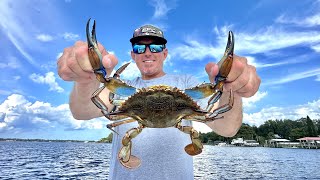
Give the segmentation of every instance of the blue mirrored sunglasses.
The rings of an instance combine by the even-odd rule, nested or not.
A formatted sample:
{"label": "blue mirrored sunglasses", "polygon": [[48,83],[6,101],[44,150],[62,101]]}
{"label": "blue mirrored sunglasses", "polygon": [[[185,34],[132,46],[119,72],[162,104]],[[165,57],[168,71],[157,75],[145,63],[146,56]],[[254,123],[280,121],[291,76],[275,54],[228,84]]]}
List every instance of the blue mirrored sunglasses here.
{"label": "blue mirrored sunglasses", "polygon": [[147,47],[149,47],[149,48],[152,53],[156,53],[164,51],[162,50],[165,49],[165,45],[164,44],[158,45],[160,44],[134,44],[133,47],[133,52],[137,54],[140,54],[145,53]]}

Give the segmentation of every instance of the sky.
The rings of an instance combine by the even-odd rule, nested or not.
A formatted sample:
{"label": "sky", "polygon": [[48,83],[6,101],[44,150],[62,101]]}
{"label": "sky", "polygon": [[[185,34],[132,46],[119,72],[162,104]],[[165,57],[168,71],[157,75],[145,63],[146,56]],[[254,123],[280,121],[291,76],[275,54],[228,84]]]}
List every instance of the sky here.
{"label": "sky", "polygon": [[[135,28],[147,24],[153,24],[163,29],[168,45],[169,55],[165,62],[164,68],[167,73],[178,74],[191,74],[198,78],[200,82],[210,82],[203,67],[209,62],[218,62],[222,56],[226,45],[228,31],[233,30],[235,38],[235,54],[246,57],[249,64],[254,65],[261,79],[261,85],[257,93],[252,97],[243,99],[243,122],[252,125],[259,126],[268,120],[283,119],[297,120],[308,115],[312,119],[320,119],[320,1],[312,0],[296,1],[288,0],[264,0],[258,1],[252,0],[234,1],[230,0],[212,1],[171,0],[167,1],[161,0],[138,1],[110,0],[77,1],[73,0],[32,0],[26,1],[0,0],[0,138],[8,138],[98,140],[111,132],[105,127],[110,121],[102,117],[87,121],[74,120],[70,112],[68,102],[73,83],[64,81],[58,76],[56,63],[65,48],[73,45],[77,40],[86,41],[85,32],[86,21],[90,18],[97,20],[96,28],[98,41],[102,43],[108,51],[115,54],[119,60],[117,67],[127,62],[132,62],[130,55],[131,46],[129,41]],[[129,66],[122,74],[121,79],[131,79],[140,75],[134,63]],[[195,123],[195,128],[203,133],[211,130],[203,124]]]}

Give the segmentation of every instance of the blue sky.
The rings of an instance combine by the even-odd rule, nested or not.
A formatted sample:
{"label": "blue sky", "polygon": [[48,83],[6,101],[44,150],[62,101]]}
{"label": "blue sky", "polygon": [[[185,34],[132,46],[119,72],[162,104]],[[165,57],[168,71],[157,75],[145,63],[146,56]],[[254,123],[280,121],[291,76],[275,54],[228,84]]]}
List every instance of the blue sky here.
{"label": "blue sky", "polygon": [[[119,58],[119,63],[117,67],[126,62],[132,61],[129,54],[131,47],[129,41],[134,29],[142,25],[150,23],[162,28],[168,41],[169,56],[165,63],[165,71],[169,73],[182,74],[192,74],[202,81],[208,81],[204,68],[205,64],[211,61],[217,62],[222,55],[226,44],[228,30],[232,30],[235,35],[235,53],[247,57],[249,63],[255,65],[262,81],[259,91],[256,95],[243,101],[244,109],[244,122],[249,124],[258,126],[270,119],[290,119],[295,120],[308,115],[313,119],[320,119],[320,32],[320,1],[310,0],[299,1],[283,0],[206,1],[201,2],[176,0],[167,1],[157,0],[143,1],[103,0],[91,1],[59,0],[52,1],[40,0],[20,1],[0,0],[0,137],[95,140],[106,136],[111,132],[104,127],[109,121],[103,117],[88,121],[78,121],[73,119],[69,111],[68,102],[69,96],[73,83],[61,80],[57,73],[56,61],[66,47],[73,45],[78,40],[85,40],[85,26],[89,17],[97,20],[97,39],[111,52]],[[130,79],[140,74],[132,62],[121,78]],[[195,124],[197,129],[203,132],[209,131],[202,125]]]}

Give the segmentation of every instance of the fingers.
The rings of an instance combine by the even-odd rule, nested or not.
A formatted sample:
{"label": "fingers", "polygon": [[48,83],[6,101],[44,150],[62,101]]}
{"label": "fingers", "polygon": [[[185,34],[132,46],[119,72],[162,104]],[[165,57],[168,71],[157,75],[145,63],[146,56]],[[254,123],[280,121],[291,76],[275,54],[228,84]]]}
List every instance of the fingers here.
{"label": "fingers", "polygon": [[258,75],[257,76],[256,68],[253,66],[247,64],[247,59],[243,57],[237,56],[235,55],[231,70],[227,79],[226,83],[224,87],[225,90],[228,91],[231,89],[236,93],[243,97],[250,97],[254,95],[257,91],[259,88],[261,81]]}
{"label": "fingers", "polygon": [[229,74],[227,78],[227,82],[232,82],[236,80],[242,73],[243,75],[243,72],[247,64],[247,60],[246,58],[235,55],[234,56],[232,66]]}
{"label": "fingers", "polygon": [[217,75],[219,71],[219,69],[218,65],[212,62],[209,62],[205,67],[205,69],[209,77],[211,83],[213,83],[215,78]]}
{"label": "fingers", "polygon": [[257,75],[256,68],[250,65],[249,66],[249,72],[250,76],[249,80],[243,87],[238,90],[238,94],[243,97],[250,97],[252,96],[258,91],[261,81],[260,77]]}
{"label": "fingers", "polygon": [[[72,46],[64,49],[62,56],[58,59],[57,63],[58,71],[59,76],[64,80],[68,81],[89,82],[95,80],[95,76],[88,56],[88,46],[86,42],[82,41],[78,41]],[[99,50],[101,52],[103,59],[103,65],[106,66],[106,69],[109,75],[118,62],[117,58],[113,55],[108,53],[104,47],[100,44],[98,44]]]}
{"label": "fingers", "polygon": [[104,56],[103,57],[102,63],[104,67],[105,67],[108,74],[109,75],[110,75],[115,66],[118,64],[118,58],[113,54],[107,54]]}

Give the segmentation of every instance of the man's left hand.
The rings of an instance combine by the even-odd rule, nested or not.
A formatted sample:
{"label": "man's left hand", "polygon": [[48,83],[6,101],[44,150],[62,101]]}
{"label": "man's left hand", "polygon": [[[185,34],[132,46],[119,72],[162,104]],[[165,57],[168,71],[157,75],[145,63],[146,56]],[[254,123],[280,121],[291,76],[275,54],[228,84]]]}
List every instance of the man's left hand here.
{"label": "man's left hand", "polygon": [[[234,54],[233,60],[232,67],[228,76],[226,82],[224,86],[224,91],[229,91],[232,89],[234,93],[242,97],[250,97],[254,95],[258,90],[261,82],[261,80],[256,71],[256,68],[253,66],[248,64],[246,58],[235,55]],[[205,69],[208,74],[210,80],[213,84],[216,74],[217,75],[219,71],[218,65],[212,62],[210,62],[206,65]]]}

